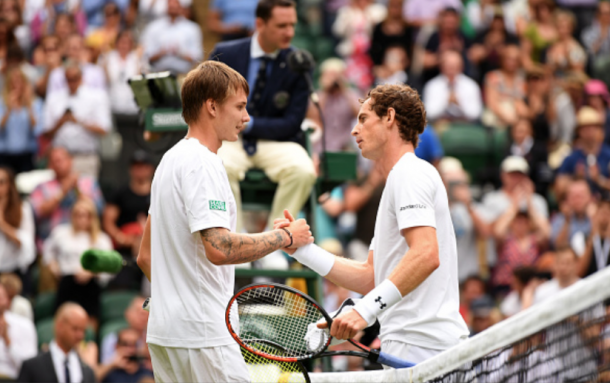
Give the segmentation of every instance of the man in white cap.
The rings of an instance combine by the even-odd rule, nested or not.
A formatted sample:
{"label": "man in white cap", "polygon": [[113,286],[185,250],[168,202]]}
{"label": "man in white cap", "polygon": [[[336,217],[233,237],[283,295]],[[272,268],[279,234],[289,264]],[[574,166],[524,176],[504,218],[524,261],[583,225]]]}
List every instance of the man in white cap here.
{"label": "man in white cap", "polygon": [[[523,157],[515,156],[508,156],[501,164],[500,168],[501,172],[500,176],[502,185],[499,190],[489,193],[483,197],[481,212],[482,218],[488,223],[492,225],[510,208],[513,200],[518,199],[525,209],[527,202],[531,195],[533,205],[537,212],[548,219],[549,215],[546,200],[541,195],[534,193],[534,185],[529,176],[529,166],[527,162]],[[487,250],[488,258],[492,266],[496,259],[495,244],[490,240]]]}
{"label": "man in white cap", "polygon": [[586,178],[594,193],[604,190],[610,190],[610,182],[608,179],[610,176],[610,146],[604,144],[604,122],[599,112],[591,107],[585,106],[580,109],[577,115],[577,128],[576,133],[577,137],[574,143],[574,149],[570,155],[566,157],[558,170],[558,175],[555,184],[555,191],[559,198],[563,196],[572,178]]}

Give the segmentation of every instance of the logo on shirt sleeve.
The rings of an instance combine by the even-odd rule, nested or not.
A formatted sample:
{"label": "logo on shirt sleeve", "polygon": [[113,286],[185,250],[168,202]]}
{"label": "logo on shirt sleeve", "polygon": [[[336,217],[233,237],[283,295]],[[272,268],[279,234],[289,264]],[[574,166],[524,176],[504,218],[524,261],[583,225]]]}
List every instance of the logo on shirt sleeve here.
{"label": "logo on shirt sleeve", "polygon": [[222,201],[210,200],[209,203],[209,209],[212,210],[222,211],[226,211],[226,203]]}
{"label": "logo on shirt sleeve", "polygon": [[403,211],[409,209],[425,209],[427,208],[426,205],[420,204],[411,204],[413,205],[408,205],[401,207],[400,206],[400,211]]}

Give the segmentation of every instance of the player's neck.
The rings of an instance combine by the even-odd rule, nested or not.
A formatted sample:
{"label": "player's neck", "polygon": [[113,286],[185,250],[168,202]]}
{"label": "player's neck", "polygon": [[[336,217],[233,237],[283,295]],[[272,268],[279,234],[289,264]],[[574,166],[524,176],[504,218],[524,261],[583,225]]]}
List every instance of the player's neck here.
{"label": "player's neck", "polygon": [[203,145],[209,149],[213,153],[217,154],[218,150],[222,144],[222,140],[219,140],[212,126],[207,126],[207,127],[203,124],[193,124],[195,125],[190,125],[185,139],[193,138],[199,141],[199,143]]}
{"label": "player's neck", "polygon": [[377,163],[380,167],[380,168],[386,179],[392,169],[401,158],[407,153],[414,153],[414,148],[411,143],[407,143],[400,139],[398,143],[396,140],[389,142],[388,147],[384,151],[384,155],[378,159]]}

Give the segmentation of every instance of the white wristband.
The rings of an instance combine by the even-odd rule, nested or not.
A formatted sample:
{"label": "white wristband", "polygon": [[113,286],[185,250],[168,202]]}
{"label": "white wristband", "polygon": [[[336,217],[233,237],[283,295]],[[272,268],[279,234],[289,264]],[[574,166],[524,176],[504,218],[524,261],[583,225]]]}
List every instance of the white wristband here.
{"label": "white wristband", "polygon": [[385,280],[365,296],[354,306],[354,310],[358,312],[363,317],[369,326],[373,324],[378,316],[400,301],[403,298],[398,288],[388,279]]}
{"label": "white wristband", "polygon": [[292,256],[294,258],[298,261],[316,272],[322,276],[326,276],[331,270],[335,261],[335,256],[327,251],[314,244],[310,244],[298,248]]}

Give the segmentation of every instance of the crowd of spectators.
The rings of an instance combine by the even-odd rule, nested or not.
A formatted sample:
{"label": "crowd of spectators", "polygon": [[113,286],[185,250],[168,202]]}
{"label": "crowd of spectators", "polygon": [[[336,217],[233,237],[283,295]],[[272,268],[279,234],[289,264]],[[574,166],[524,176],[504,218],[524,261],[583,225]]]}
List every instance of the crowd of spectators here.
{"label": "crowd of spectators", "polygon": [[[317,90],[321,114],[310,104],[305,122],[317,130],[312,136],[314,165],[318,170],[321,151],[357,151],[349,134],[360,106],[358,100],[377,84],[404,82],[419,90],[427,110],[428,123],[415,154],[436,166],[447,187],[457,242],[462,312],[473,335],[610,265],[610,1],[586,0],[337,0],[320,2],[303,0],[298,2],[299,24],[322,23],[320,38],[333,43],[333,56],[317,57]],[[100,187],[106,161],[100,154],[112,135],[138,123],[138,109],[126,80],[139,73],[169,71],[180,77],[207,57],[203,41],[228,41],[250,36],[266,21],[255,18],[256,0],[47,0],[2,0],[0,7],[0,285],[0,379],[8,379],[36,379],[46,372],[36,367],[45,360],[24,361],[37,355],[38,344],[32,307],[43,292],[54,291],[55,338],[46,346],[58,379],[89,377],[104,381],[145,381],[152,378],[144,340],[147,316],[140,309],[142,298],[136,298],[125,311],[125,325],[101,337],[104,321],[99,302],[104,291],[149,291],[144,277],[135,265],[127,266],[117,275],[95,275],[80,268],[79,255],[88,248],[117,249],[127,260],[136,256],[148,210],[155,157],[143,150],[127,153],[128,163],[110,176],[128,182],[116,187]],[[374,165],[359,157],[358,179],[321,196],[315,234],[319,243],[333,253],[360,260],[366,259],[384,182]],[[466,127],[497,137],[499,143],[483,174],[444,145],[443,135]],[[330,303],[348,294],[329,284],[326,298]],[[87,328],[92,329],[100,347],[86,338]],[[325,146],[318,134],[325,125]],[[28,178],[36,183],[28,190]]]}

